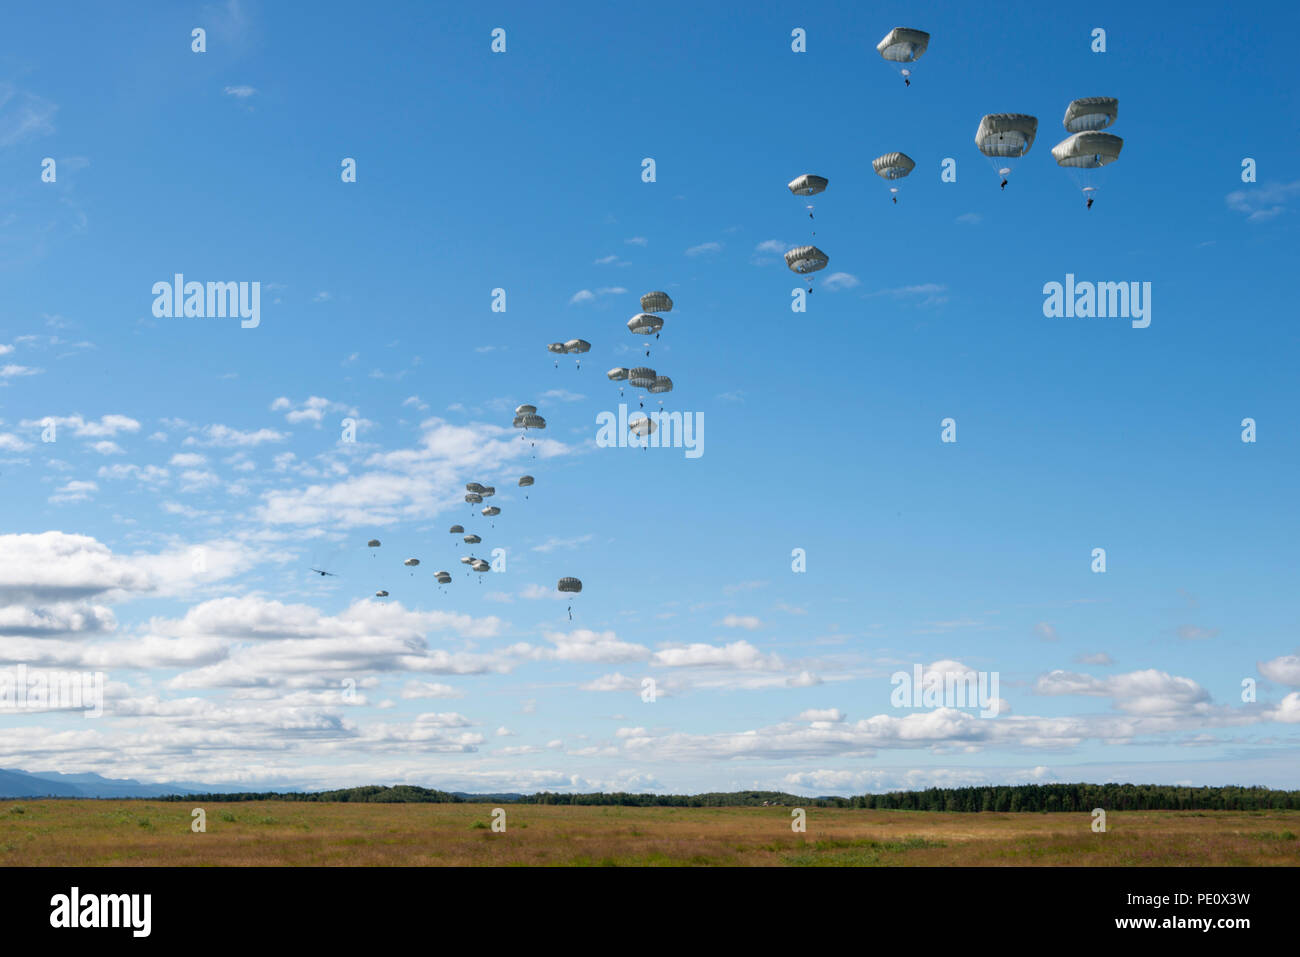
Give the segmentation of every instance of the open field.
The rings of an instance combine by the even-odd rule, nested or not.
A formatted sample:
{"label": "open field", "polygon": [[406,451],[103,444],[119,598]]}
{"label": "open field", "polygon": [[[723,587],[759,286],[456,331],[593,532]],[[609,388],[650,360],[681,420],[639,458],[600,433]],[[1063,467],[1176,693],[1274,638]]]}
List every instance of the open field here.
{"label": "open field", "polygon": [[592,806],[506,805],[507,832],[491,831],[492,804],[251,803],[206,804],[207,833],[191,832],[191,803],[96,800],[0,800],[0,866],[122,865],[566,865],[948,866],[953,865],[1300,865],[1300,811],[1138,811],[1109,813],[1107,834],[1092,833],[1088,813],[973,814],[809,808],[805,835],[791,832],[789,808],[656,808]]}

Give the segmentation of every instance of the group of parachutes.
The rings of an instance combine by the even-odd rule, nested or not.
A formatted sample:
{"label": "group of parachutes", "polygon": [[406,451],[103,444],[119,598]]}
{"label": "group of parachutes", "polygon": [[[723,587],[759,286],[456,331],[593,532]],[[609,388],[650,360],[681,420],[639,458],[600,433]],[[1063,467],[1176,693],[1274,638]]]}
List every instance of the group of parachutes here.
{"label": "group of parachutes", "polygon": [[[1073,100],[1067,107],[1063,124],[1069,135],[1051,149],[1056,162],[1075,176],[1090,210],[1097,188],[1091,172],[1114,162],[1119,157],[1124,141],[1113,133],[1101,132],[1117,120],[1118,100],[1112,97],[1089,97]],[[1029,152],[1037,132],[1037,117],[1016,112],[983,115],[974,138],[977,148],[994,164],[1005,190],[1014,163]],[[883,59],[898,64],[914,64],[927,50],[930,33],[897,26],[876,45]],[[917,164],[907,154],[897,151],[884,154],[871,161],[875,173],[890,183],[891,201],[898,203],[899,181],[909,175]],[[794,248],[784,254],[788,268],[803,276],[825,268],[829,257],[813,244]],[[809,198],[827,189],[827,178],[805,173],[787,184],[792,195]],[[911,69],[904,65],[900,72],[910,87]],[[812,219],[812,203],[805,205]]]}

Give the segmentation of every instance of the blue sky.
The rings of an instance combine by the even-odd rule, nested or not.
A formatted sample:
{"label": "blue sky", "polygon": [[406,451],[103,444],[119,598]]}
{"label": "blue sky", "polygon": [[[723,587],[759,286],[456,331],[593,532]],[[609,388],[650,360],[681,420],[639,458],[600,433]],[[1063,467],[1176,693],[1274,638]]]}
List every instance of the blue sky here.
{"label": "blue sky", "polygon": [[[1295,786],[1300,642],[1297,638],[1293,280],[1300,209],[1292,7],[1274,3],[1246,17],[1192,4],[1171,15],[1126,4],[1043,5],[772,5],[740,15],[720,5],[447,8],[420,3],[291,12],[266,3],[113,10],[80,3],[57,20],[33,8],[13,12],[0,53],[0,516],[0,665],[103,670],[108,678],[106,717],[30,712],[0,717],[0,766],[242,786],[332,786],[397,781],[462,790],[771,788],[830,794],[940,784],[1088,779]],[[596,447],[596,417],[621,401],[604,370],[647,363],[676,383],[664,406],[704,418],[703,454]],[[1050,154],[1071,98],[1116,95],[1124,147],[1091,208]],[[1004,713],[890,707],[890,674],[914,666],[999,673]],[[261,282],[261,321],[154,318],[152,286],[180,272],[190,280]],[[1043,317],[1044,283],[1078,280],[1151,283],[1151,322]],[[826,175],[814,240],[831,258],[804,313],[794,313],[781,250],[810,241],[810,221],[784,184],[804,171]],[[972,138],[988,112],[1034,113],[1039,135],[1004,191]],[[873,48],[897,24],[932,32],[909,89]],[[652,288],[676,301],[648,361],[623,325]],[[506,551],[506,571],[467,578],[453,521]],[[870,159],[897,149],[917,161],[894,206]],[[509,428],[518,403],[534,402],[550,425],[535,451]],[[495,528],[459,500],[469,480],[497,486]],[[544,346],[578,336],[594,344],[579,369]],[[554,582],[569,574],[585,582],[570,623]],[[192,28],[207,29],[207,53],[190,51]],[[340,182],[343,157],[357,160],[357,183]],[[356,443],[339,441],[344,417],[359,423]],[[526,471],[538,479],[526,501],[514,481]],[[807,30],[807,53],[790,51],[793,28]],[[1107,549],[1106,574],[1089,570],[1095,547]],[[1258,442],[1240,441],[1244,417],[1257,421]],[[57,160],[57,182],[40,181],[43,158]],[[1093,28],[1106,29],[1107,52],[1090,51]],[[1258,182],[1241,182],[1244,157],[1256,160]],[[506,53],[489,50],[494,27],[506,30]]]}

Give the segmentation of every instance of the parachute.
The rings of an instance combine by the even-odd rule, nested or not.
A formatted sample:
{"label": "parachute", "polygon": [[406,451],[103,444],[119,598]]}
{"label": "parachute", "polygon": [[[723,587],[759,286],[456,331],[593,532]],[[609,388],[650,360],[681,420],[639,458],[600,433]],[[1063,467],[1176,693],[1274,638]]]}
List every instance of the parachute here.
{"label": "parachute", "polygon": [[626,325],[633,334],[643,335],[658,334],[662,329],[665,321],[660,317],[645,313],[641,313],[631,318]]}
{"label": "parachute", "polygon": [[[654,334],[657,339],[665,322],[661,317],[645,313],[641,313],[631,318],[626,325],[633,334],[648,336]],[[650,353],[650,345],[647,340],[645,351],[647,357]]]}
{"label": "parachute", "polygon": [[607,371],[607,378],[611,381],[623,381],[627,380],[630,370],[625,367],[617,367]]}
{"label": "parachute", "polygon": [[[788,268],[801,275],[807,275],[825,268],[829,261],[828,256],[815,246],[801,246],[787,251],[784,255]],[[810,277],[809,282],[809,292],[812,292],[812,281]]]}
{"label": "parachute", "polygon": [[1096,171],[1118,159],[1123,145],[1123,139],[1107,132],[1087,131],[1073,134],[1052,148],[1052,153],[1058,164],[1069,171],[1087,200],[1087,208],[1092,208],[1099,179]]}
{"label": "parachute", "polygon": [[[579,579],[572,577],[562,577],[557,584],[557,589],[562,593],[578,594],[582,591],[582,583]],[[572,621],[572,604],[570,604],[568,610],[569,620]]]}
{"label": "parachute", "polygon": [[669,312],[673,309],[673,302],[666,292],[659,291],[652,291],[640,297],[641,309],[646,313]]}
{"label": "parachute", "polygon": [[628,424],[629,431],[642,440],[642,448],[649,448],[649,436],[658,429],[656,423],[650,418],[642,413],[629,419]]}
{"label": "parachute", "polygon": [[458,560],[463,564],[470,565],[475,559],[471,556],[463,556]]}
{"label": "parachute", "polygon": [[824,191],[828,185],[828,179],[814,174],[802,174],[790,182],[787,186],[791,193],[797,196],[809,196],[818,194]]}
{"label": "parachute", "polygon": [[449,534],[463,534],[465,531],[464,527],[458,524],[456,524],[451,526],[449,530]]}
{"label": "parachute", "polygon": [[1107,133],[1090,131],[1073,134],[1052,148],[1052,153],[1059,166],[1086,169],[1097,169],[1118,159],[1124,141],[1120,137]]}
{"label": "parachute", "polygon": [[655,380],[647,389],[652,393],[664,393],[672,391],[673,385],[671,378],[664,376],[656,376]]}
{"label": "parachute", "polygon": [[474,544],[481,543],[482,541],[481,537],[476,534],[469,534],[464,536],[463,541],[469,544]]}
{"label": "parachute", "polygon": [[[930,33],[909,28],[895,27],[877,44],[876,49],[886,61],[897,63],[912,63],[921,57],[928,47]],[[902,67],[901,74],[905,80],[905,85],[910,86],[910,70]]]}
{"label": "parachute", "polygon": [[1036,117],[1025,114],[986,114],[981,120],[975,136],[975,143],[982,153],[994,161],[994,167],[1003,178],[1001,186],[1005,188],[1008,176],[1012,170],[1013,161],[1025,155],[1030,149],[1036,135],[1038,121]]}
{"label": "parachute", "polygon": [[[872,161],[873,168],[877,175],[889,181],[899,180],[907,176],[915,168],[915,162],[906,154],[899,152],[891,152],[878,157]],[[897,194],[899,190],[897,186],[891,186],[890,191],[893,195],[893,202],[897,203]]]}
{"label": "parachute", "polygon": [[389,596],[389,592],[385,590],[380,590],[375,593],[375,597],[383,598]]}
{"label": "parachute", "polygon": [[793,248],[785,253],[784,257],[788,267],[793,271],[802,275],[821,270],[827,266],[829,260],[827,255],[815,246],[802,246]]}
{"label": "parachute", "polygon": [[[514,427],[524,430],[521,436],[521,441],[528,429],[546,429],[546,420],[541,416],[536,414],[536,407],[531,405],[522,405],[517,408],[513,423]],[[535,448],[535,441],[530,444]]]}
{"label": "parachute", "polygon": [[420,560],[417,558],[409,558],[404,561],[403,565],[410,567],[418,566],[420,564]]}
{"label": "parachute", "polygon": [[1068,106],[1062,123],[1068,132],[1075,133],[1102,130],[1114,123],[1118,113],[1118,99],[1110,97],[1087,97],[1074,100]]}
{"label": "parachute", "polygon": [[480,494],[485,498],[490,497],[495,495],[495,487],[491,486],[484,486],[479,489]]}
{"label": "parachute", "polygon": [[[813,174],[802,174],[790,182],[787,187],[794,196],[810,197],[824,191],[828,185],[828,180],[824,177]],[[814,205],[811,201],[804,205],[809,213],[809,220],[814,219]]]}
{"label": "parachute", "polygon": [[[567,354],[582,354],[588,352],[592,345],[586,340],[576,338],[566,341],[563,345],[564,352]],[[580,359],[576,361],[576,366],[579,370],[582,363]]]}
{"label": "parachute", "polygon": [[377,539],[372,539],[368,541],[367,546],[370,548],[374,548],[381,547],[381,542]]}
{"label": "parachute", "polygon": [[452,579],[449,573],[445,571],[440,571],[435,574],[435,578],[438,583],[444,585],[450,583]]}
{"label": "parachute", "polygon": [[479,572],[481,573],[490,571],[491,567],[487,561],[480,559],[476,559],[471,563],[471,567],[475,572]]}
{"label": "parachute", "polygon": [[464,497],[465,501],[470,504],[478,504],[483,501],[483,497],[480,493],[469,492]]}
{"label": "parachute", "polygon": [[530,475],[524,475],[518,479],[518,487],[524,487],[534,485],[534,477]]}
{"label": "parachute", "polygon": [[465,487],[467,492],[482,493],[485,487],[481,483],[475,482],[469,482]]}
{"label": "parachute", "polygon": [[565,344],[561,342],[554,342],[547,345],[547,348],[549,352],[557,354],[565,354]]}
{"label": "parachute", "polygon": [[494,506],[489,506],[482,509],[481,512],[484,516],[493,517],[501,513],[501,508]]}

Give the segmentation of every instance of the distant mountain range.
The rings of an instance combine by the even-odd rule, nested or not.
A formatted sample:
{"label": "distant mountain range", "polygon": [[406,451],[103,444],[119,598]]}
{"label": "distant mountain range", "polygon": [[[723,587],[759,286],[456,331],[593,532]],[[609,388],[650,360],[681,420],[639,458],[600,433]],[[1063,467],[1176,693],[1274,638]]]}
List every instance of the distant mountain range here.
{"label": "distant mountain range", "polygon": [[8,770],[0,769],[0,799],[9,798],[63,797],[72,798],[154,798],[170,795],[184,795],[200,793],[211,788],[164,784],[146,784],[130,779],[110,779],[94,773],[63,774],[56,772],[33,773],[16,769]]}

